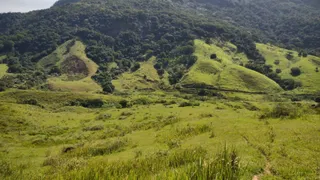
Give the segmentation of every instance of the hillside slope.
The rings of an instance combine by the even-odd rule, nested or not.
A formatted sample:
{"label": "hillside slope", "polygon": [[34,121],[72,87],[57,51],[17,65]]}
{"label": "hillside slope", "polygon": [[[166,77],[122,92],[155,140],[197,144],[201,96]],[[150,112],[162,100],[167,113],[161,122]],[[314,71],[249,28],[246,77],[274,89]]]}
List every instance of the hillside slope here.
{"label": "hillside slope", "polygon": [[[275,72],[278,70],[280,77],[284,79],[292,79],[302,83],[300,87],[295,90],[296,92],[305,93],[312,93],[320,91],[320,74],[319,70],[320,66],[320,58],[315,56],[308,55],[307,57],[301,56],[298,52],[285,49],[277,47],[272,45],[260,44],[258,42],[257,47],[260,53],[264,56],[266,60],[266,64],[271,65]],[[291,75],[291,68],[300,68],[301,74],[297,76]]]}
{"label": "hillside slope", "polygon": [[74,91],[78,92],[81,91],[92,92],[101,91],[101,87],[95,82],[90,77],[94,76],[98,69],[98,65],[88,58],[85,53],[85,45],[79,41],[67,41],[67,42],[58,47],[53,53],[46,57],[45,57],[38,62],[38,66],[42,67],[52,75],[48,79],[48,86],[50,90],[69,91]]}
{"label": "hillside slope", "polygon": [[[238,63],[242,64],[248,61],[245,55],[237,53],[236,47],[230,43],[225,44],[220,47],[214,44],[209,45],[203,41],[199,40],[195,40],[195,51],[194,55],[198,57],[197,62],[191,67],[189,72],[182,78],[181,82],[182,86],[195,87],[200,87],[204,85],[221,90],[237,91],[254,92],[275,92],[282,91],[278,84],[265,76],[252,70],[250,70],[237,64]],[[217,58],[213,59],[209,59],[211,54],[216,54]]]}
{"label": "hillside slope", "polygon": [[158,90],[162,88],[165,88],[170,86],[167,78],[167,74],[162,77],[159,76],[156,69],[154,67],[155,61],[155,57],[151,57],[148,61],[140,63],[140,67],[137,71],[124,73],[119,77],[115,80],[112,81],[113,85],[114,85],[116,90],[120,91],[137,90],[152,90],[150,91]]}

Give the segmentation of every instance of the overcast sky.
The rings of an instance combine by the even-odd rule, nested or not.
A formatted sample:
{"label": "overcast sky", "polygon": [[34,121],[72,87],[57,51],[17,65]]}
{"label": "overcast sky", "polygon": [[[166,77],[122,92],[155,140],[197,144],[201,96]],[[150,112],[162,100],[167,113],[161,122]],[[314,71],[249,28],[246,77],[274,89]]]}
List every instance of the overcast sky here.
{"label": "overcast sky", "polygon": [[50,7],[58,0],[0,0],[0,13],[7,12],[26,12],[34,10],[45,9]]}

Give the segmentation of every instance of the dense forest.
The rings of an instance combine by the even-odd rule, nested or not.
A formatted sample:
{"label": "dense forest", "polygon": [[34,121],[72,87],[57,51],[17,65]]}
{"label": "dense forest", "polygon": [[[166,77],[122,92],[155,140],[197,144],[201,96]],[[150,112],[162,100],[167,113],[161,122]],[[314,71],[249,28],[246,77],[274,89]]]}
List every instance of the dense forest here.
{"label": "dense forest", "polygon": [[[0,55],[7,55],[3,62],[9,65],[9,73],[19,73],[24,75],[13,77],[6,77],[2,79],[8,88],[12,84],[23,83],[26,89],[44,82],[46,78],[53,70],[47,71],[38,68],[35,63],[52,52],[61,44],[71,39],[79,39],[87,45],[86,53],[88,57],[97,63],[100,67],[99,72],[93,77],[108,93],[113,91],[111,80],[126,71],[139,69],[137,62],[146,60],[153,56],[157,56],[157,62],[155,66],[161,76],[166,70],[169,74],[169,80],[172,85],[179,82],[185,71],[196,62],[196,57],[192,55],[194,51],[193,40],[197,38],[207,40],[214,38],[223,41],[230,41],[237,46],[239,52],[245,52],[250,60],[246,67],[264,74],[278,83],[285,89],[292,89],[297,86],[295,82],[281,79],[265,62],[264,58],[260,55],[255,46],[255,42],[271,42],[290,49],[295,49],[307,53],[318,55],[320,51],[319,12],[314,7],[303,4],[299,1],[284,1],[276,4],[273,0],[263,1],[231,1],[227,0],[213,1],[199,0],[195,1],[179,0],[172,1],[150,0],[136,0],[132,1],[124,0],[59,0],[51,9],[30,12],[25,14],[17,13],[10,13],[0,14]],[[119,67],[108,69],[106,65],[111,62],[115,62]],[[37,74],[38,79],[32,79]]]}

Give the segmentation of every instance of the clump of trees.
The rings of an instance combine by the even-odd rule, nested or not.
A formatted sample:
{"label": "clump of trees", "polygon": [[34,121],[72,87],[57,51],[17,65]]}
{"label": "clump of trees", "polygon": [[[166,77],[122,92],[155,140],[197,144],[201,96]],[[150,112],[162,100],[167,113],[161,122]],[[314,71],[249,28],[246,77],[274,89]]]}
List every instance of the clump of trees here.
{"label": "clump of trees", "polygon": [[[269,66],[265,65],[265,60],[256,48],[255,42],[259,38],[249,34],[244,29],[234,27],[209,16],[205,18],[196,15],[192,9],[185,11],[179,7],[180,2],[174,1],[175,5],[169,7],[168,2],[139,0],[131,1],[106,1],[102,4],[103,8],[97,10],[96,6],[84,6],[80,4],[69,4],[78,0],[63,0],[57,2],[54,7],[47,10],[24,14],[9,13],[0,15],[0,40],[0,54],[7,54],[8,58],[4,61],[9,67],[9,72],[25,74],[41,70],[36,65],[39,60],[54,51],[58,45],[72,39],[79,39],[87,45],[86,55],[99,65],[100,69],[93,79],[101,85],[104,92],[111,93],[115,90],[111,81],[122,73],[130,70],[135,71],[140,68],[136,61],[146,61],[152,56],[156,56],[155,68],[160,76],[168,71],[170,84],[177,84],[185,73],[198,59],[193,55],[194,51],[193,40],[197,38],[205,39],[207,43],[212,43],[211,38],[218,38],[225,41],[230,41],[237,46],[239,52],[244,52],[250,60],[246,67],[264,74],[284,87],[287,82],[281,79]],[[15,85],[20,83],[22,88],[28,88],[39,85],[48,75],[44,72],[41,76],[32,81],[28,76],[15,78]],[[60,74],[59,68],[53,67],[48,74]],[[117,68],[108,68],[109,63],[116,63]],[[116,2],[117,11],[113,10]],[[241,23],[247,20],[242,18]],[[264,35],[258,37],[263,39]],[[158,7],[162,7],[160,12]],[[314,40],[314,44],[319,42]]]}
{"label": "clump of trees", "polygon": [[292,67],[294,68],[291,68],[291,75],[294,76],[298,76],[302,73],[301,72],[300,68],[296,67]]}

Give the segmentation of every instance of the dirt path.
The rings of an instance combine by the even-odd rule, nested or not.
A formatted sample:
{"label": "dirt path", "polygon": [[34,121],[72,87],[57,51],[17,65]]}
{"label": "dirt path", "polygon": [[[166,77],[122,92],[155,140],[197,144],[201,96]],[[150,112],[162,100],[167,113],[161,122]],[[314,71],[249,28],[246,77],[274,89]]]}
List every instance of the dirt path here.
{"label": "dirt path", "polygon": [[[242,134],[243,139],[248,143],[248,145],[259,151],[263,156],[264,157],[266,162],[265,163],[264,172],[260,174],[256,175],[253,176],[252,180],[260,180],[262,176],[269,175],[273,175],[272,172],[272,166],[270,162],[270,158],[268,153],[263,149],[257,145],[253,144],[249,139],[248,137]],[[269,128],[270,143],[272,144],[274,142],[275,136],[274,132],[272,128]]]}

